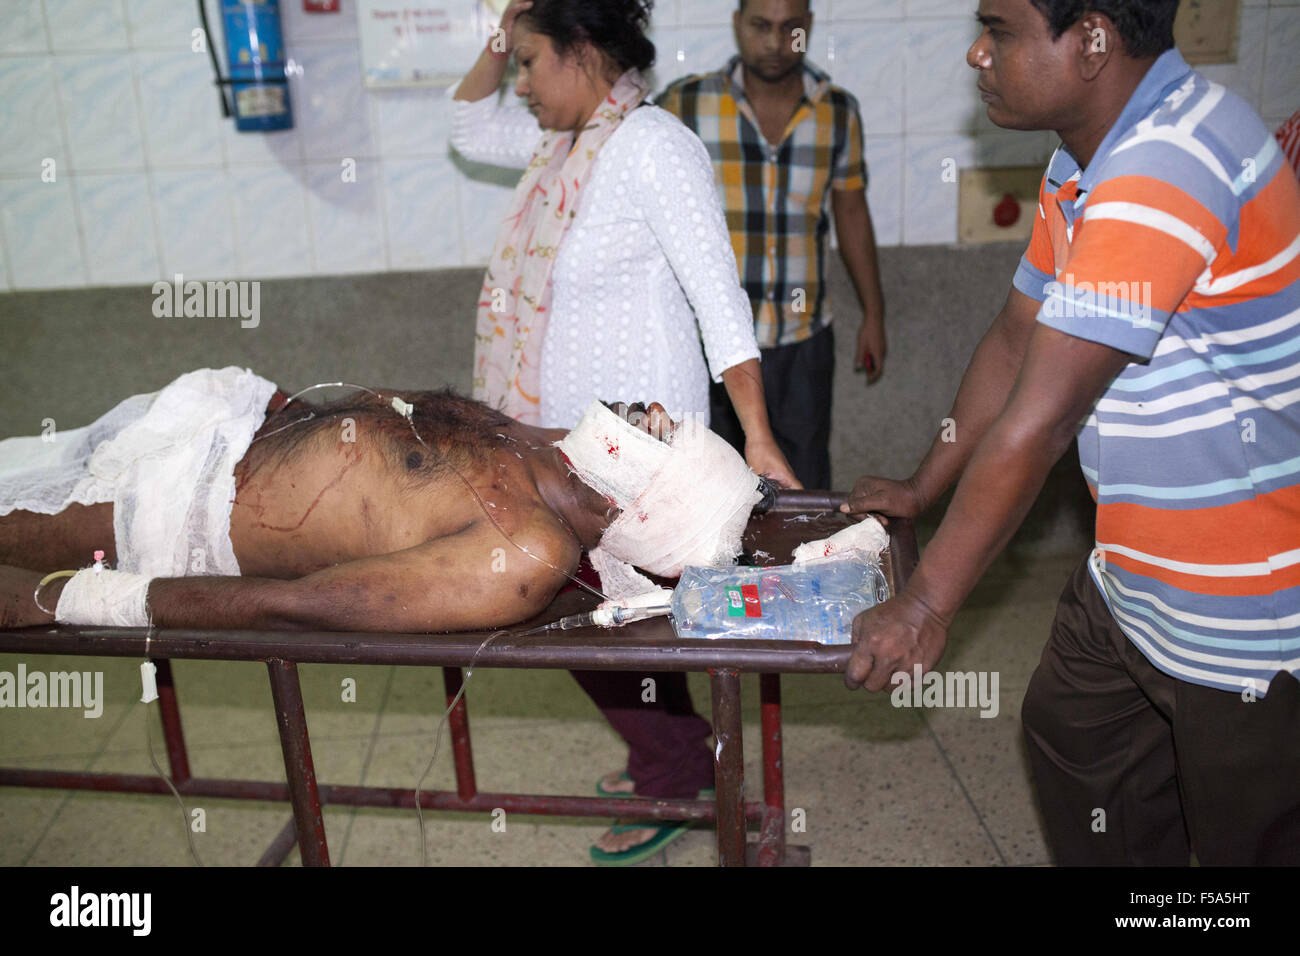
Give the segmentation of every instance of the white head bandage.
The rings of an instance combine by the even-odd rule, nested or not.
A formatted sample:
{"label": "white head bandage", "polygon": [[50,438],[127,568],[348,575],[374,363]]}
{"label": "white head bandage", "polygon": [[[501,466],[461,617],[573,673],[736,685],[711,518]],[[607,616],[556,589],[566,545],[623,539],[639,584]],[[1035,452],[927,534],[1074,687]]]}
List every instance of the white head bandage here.
{"label": "white head bandage", "polygon": [[56,622],[64,624],[97,626],[148,627],[147,594],[151,576],[121,571],[99,570],[86,567],[69,579],[60,596],[55,613]]}
{"label": "white head bandage", "polygon": [[656,587],[648,579],[632,570],[632,565],[664,577],[678,577],[686,565],[712,566],[733,564],[740,551],[742,535],[754,504],[761,499],[757,477],[727,442],[694,419],[680,424],[666,444],[636,428],[598,402],[593,402],[577,426],[558,444],[581,481],[612,500],[622,511],[589,555],[610,598],[626,597]]}

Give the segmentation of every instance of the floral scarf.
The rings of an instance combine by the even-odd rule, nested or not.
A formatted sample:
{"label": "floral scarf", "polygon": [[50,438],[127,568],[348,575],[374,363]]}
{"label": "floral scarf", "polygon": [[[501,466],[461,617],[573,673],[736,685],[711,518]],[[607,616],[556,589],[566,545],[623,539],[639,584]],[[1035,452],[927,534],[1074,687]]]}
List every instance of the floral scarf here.
{"label": "floral scarf", "polygon": [[625,71],[583,128],[575,135],[574,131],[546,130],[515,192],[510,211],[501,228],[486,270],[477,312],[473,396],[526,424],[540,423],[540,356],[552,299],[552,272],[561,242],[576,215],[577,205],[600,149],[630,111],[644,100],[649,88],[637,69]]}

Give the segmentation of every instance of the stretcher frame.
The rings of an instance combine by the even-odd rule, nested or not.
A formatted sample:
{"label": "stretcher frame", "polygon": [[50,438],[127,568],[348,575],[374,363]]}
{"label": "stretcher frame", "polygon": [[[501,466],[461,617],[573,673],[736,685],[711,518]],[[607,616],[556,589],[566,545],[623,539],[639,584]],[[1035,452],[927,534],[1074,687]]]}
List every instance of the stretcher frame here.
{"label": "stretcher frame", "polygon": [[[852,648],[793,641],[678,640],[667,620],[658,619],[631,624],[612,632],[592,628],[494,640],[473,659],[490,632],[415,634],[74,627],[61,626],[0,631],[0,653],[150,658],[156,663],[160,713],[171,780],[181,796],[290,802],[293,815],[257,862],[259,866],[279,866],[297,843],[304,866],[331,865],[321,806],[325,804],[415,809],[415,788],[335,785],[317,782],[297,666],[316,663],[442,667],[446,708],[462,688],[464,667],[707,672],[710,678],[715,750],[715,799],[615,798],[480,792],[476,783],[465,696],[458,701],[447,719],[457,790],[420,792],[422,810],[592,817],[623,817],[710,822],[717,826],[718,865],[808,865],[811,850],[786,843],[780,674],[785,673],[843,673]],[[192,776],[171,665],[173,659],[263,662],[267,665],[285,767],[287,783]],[[796,543],[826,536],[849,523],[837,510],[845,496],[820,492],[782,492],[770,512],[750,519],[745,550],[771,552],[767,563],[783,563]],[[0,767],[0,786],[168,795],[167,782],[155,775],[29,769]],[[761,801],[745,801],[740,674],[759,674],[763,789]],[[890,542],[881,562],[892,593],[900,591],[918,560],[914,526],[907,519],[890,519]],[[559,595],[545,613],[517,630],[593,607],[591,596],[571,590]],[[750,823],[758,827],[757,843],[746,842]]]}

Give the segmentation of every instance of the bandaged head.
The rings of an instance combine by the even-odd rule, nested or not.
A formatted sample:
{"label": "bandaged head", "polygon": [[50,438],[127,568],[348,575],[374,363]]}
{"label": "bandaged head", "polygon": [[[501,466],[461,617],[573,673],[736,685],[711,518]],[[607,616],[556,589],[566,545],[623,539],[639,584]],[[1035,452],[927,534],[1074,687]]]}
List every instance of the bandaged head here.
{"label": "bandaged head", "polygon": [[632,565],[663,577],[678,577],[686,565],[712,566],[733,564],[741,548],[741,539],[753,506],[761,499],[757,477],[729,444],[694,419],[680,424],[665,443],[635,427],[597,401],[592,403],[577,426],[557,444],[580,480],[613,501],[622,512],[609,526],[589,556],[610,598],[629,597],[656,587],[650,580],[632,570]]}

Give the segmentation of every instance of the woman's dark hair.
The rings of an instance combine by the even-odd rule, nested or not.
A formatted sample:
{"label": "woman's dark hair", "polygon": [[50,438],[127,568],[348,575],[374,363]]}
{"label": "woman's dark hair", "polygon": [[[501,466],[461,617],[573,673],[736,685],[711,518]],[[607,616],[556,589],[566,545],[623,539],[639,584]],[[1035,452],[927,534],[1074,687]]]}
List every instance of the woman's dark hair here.
{"label": "woman's dark hair", "polygon": [[578,43],[586,41],[602,51],[624,71],[634,68],[645,72],[655,61],[655,48],[645,32],[649,24],[653,0],[535,0],[532,7],[520,16],[528,28],[550,38],[558,55],[564,56]]}
{"label": "woman's dark hair", "polygon": [[1173,27],[1178,7],[1178,0],[1030,0],[1045,17],[1054,39],[1058,38],[1071,26],[1088,13],[1095,12],[1109,17],[1116,27],[1123,42],[1125,52],[1131,57],[1140,58],[1157,55],[1174,46]]}

